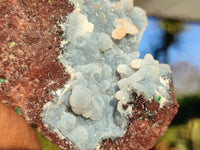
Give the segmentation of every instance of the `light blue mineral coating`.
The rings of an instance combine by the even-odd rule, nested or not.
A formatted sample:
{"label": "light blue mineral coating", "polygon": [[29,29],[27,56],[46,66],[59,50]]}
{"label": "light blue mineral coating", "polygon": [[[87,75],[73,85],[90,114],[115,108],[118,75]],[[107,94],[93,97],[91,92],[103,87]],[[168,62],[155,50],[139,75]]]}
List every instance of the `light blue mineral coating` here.
{"label": "light blue mineral coating", "polygon": [[[54,97],[54,101],[46,103],[41,114],[45,126],[53,131],[56,131],[61,138],[71,141],[75,149],[86,150],[90,150],[94,149],[100,145],[103,139],[111,138],[112,139],[124,136],[129,122],[128,116],[131,114],[132,106],[125,110],[122,109],[122,105],[133,100],[130,96],[132,92],[136,92],[142,94],[148,98],[152,98],[158,95],[162,96],[160,103],[165,103],[165,99],[168,91],[167,79],[163,78],[171,71],[167,65],[161,65],[148,55],[144,60],[138,59],[139,55],[137,51],[140,40],[147,23],[147,19],[144,11],[139,8],[133,6],[133,0],[110,1],[108,0],[73,0],[71,2],[75,5],[75,10],[67,16],[66,23],[61,26],[64,32],[61,44],[63,52],[59,57],[60,62],[65,66],[66,70],[71,76],[70,80],[66,82],[63,88],[53,92]],[[137,28],[138,32],[132,35],[128,33],[123,38],[116,40],[112,37],[112,33],[115,29],[114,23],[116,19],[121,19],[133,25]]]}

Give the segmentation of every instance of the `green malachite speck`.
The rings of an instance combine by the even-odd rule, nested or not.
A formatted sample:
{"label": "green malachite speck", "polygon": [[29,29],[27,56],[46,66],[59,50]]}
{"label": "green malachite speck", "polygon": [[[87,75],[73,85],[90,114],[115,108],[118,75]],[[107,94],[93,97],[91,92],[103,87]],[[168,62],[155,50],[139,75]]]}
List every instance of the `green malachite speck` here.
{"label": "green malachite speck", "polygon": [[18,106],[16,109],[16,113],[20,115],[21,114],[20,109]]}
{"label": "green malachite speck", "polygon": [[11,45],[13,47],[15,47],[16,43],[14,42],[12,42]]}
{"label": "green malachite speck", "polygon": [[5,79],[0,79],[0,84],[2,84],[6,83],[7,80]]}
{"label": "green malachite speck", "polygon": [[158,103],[159,101],[160,103],[161,98],[160,94],[159,97],[158,95],[156,99]]}

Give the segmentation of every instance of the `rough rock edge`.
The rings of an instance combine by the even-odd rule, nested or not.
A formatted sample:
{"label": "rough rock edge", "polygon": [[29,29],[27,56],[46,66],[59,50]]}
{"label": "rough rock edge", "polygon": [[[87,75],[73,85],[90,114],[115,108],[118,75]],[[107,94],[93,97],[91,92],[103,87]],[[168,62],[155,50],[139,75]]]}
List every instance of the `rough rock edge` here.
{"label": "rough rock edge", "polygon": [[167,132],[167,127],[177,113],[179,107],[174,95],[173,88],[173,84],[172,80],[170,80],[169,85],[169,90],[170,100],[163,108],[159,109],[159,103],[154,100],[150,101],[145,100],[142,95],[138,95],[135,93],[133,93],[133,97],[134,101],[133,102],[134,106],[132,114],[130,117],[130,123],[128,127],[128,129],[124,137],[116,139],[117,140],[112,141],[111,139],[105,140],[103,142],[101,146],[101,150],[113,149],[120,150],[146,150],[152,148],[155,144],[159,137],[160,137],[165,134],[166,130]]}
{"label": "rough rock edge", "polygon": [[[170,95],[172,103],[166,106],[162,109],[158,110],[159,104],[154,101],[150,103],[144,100],[142,96],[137,96],[134,92],[133,96],[135,100],[134,102],[135,106],[133,110],[133,114],[130,117],[131,122],[128,128],[126,135],[122,138],[117,139],[113,141],[109,139],[108,140],[104,140],[101,146],[101,149],[108,149],[112,148],[117,149],[148,149],[152,147],[155,143],[158,138],[164,134],[170,122],[173,118],[177,112],[178,106],[173,91],[173,86],[171,81],[170,83]],[[59,138],[59,137],[56,133],[45,128],[43,124],[39,121],[34,123],[34,120],[26,120],[31,124],[38,128],[39,131],[54,143],[58,145],[64,149],[73,149],[70,143],[65,140]],[[33,110],[27,114],[26,119],[33,119],[34,115],[39,116],[38,112],[34,112]],[[13,108],[18,105],[12,103],[12,97],[2,96],[1,99],[7,99],[11,98],[11,101],[7,103]],[[35,97],[30,97],[27,105],[25,109],[33,107],[33,105],[29,106],[31,101],[35,101]],[[159,111],[153,117],[151,111],[156,110],[151,108],[155,108]],[[7,83],[3,89],[9,90]],[[142,134],[147,132],[145,129],[149,129],[148,134]],[[23,1],[13,1],[15,4]],[[8,3],[12,3],[11,1],[7,1]],[[29,3],[35,4],[33,1]],[[142,113],[140,112],[146,111],[146,113]],[[31,117],[30,113],[34,113]],[[10,24],[11,29],[13,24]],[[2,3],[6,4],[3,0]],[[38,107],[41,109],[43,106]],[[2,74],[1,76],[7,76]],[[170,114],[166,115],[166,112]],[[36,73],[38,73],[36,69]],[[19,5],[14,5],[17,6]],[[10,42],[12,41],[7,41]]]}
{"label": "rough rock edge", "polygon": [[69,142],[66,143],[66,141],[59,138],[57,134],[50,131],[45,128],[41,120],[40,115],[44,103],[53,99],[53,98],[50,92],[58,88],[61,88],[66,81],[70,78],[69,74],[65,73],[65,70],[61,64],[56,60],[61,50],[60,45],[60,40],[62,33],[61,29],[57,24],[58,21],[64,21],[64,17],[73,10],[73,6],[69,4],[66,0],[55,0],[50,3],[46,0],[37,0],[39,1],[32,0],[28,1],[18,0],[2,0],[0,3],[0,38],[1,42],[0,55],[0,78],[6,79],[6,84],[0,84],[0,100],[11,108],[14,109],[19,108],[21,116],[32,126],[36,128],[44,135],[56,144],[66,148],[71,147]]}

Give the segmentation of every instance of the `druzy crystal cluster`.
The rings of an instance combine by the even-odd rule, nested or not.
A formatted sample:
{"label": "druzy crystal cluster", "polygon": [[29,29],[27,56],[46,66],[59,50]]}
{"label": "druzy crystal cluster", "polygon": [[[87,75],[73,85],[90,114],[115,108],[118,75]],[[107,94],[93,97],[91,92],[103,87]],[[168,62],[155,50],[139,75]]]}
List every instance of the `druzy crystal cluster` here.
{"label": "druzy crystal cluster", "polygon": [[75,10],[66,17],[66,22],[62,24],[63,34],[63,39],[60,44],[63,50],[59,57],[59,61],[64,65],[66,70],[70,75],[70,80],[67,81],[63,88],[53,92],[54,97],[54,101],[46,103],[41,114],[45,126],[58,134],[63,139],[71,141],[75,149],[85,150],[94,149],[98,147],[102,140],[109,138],[114,139],[123,136],[126,131],[133,105],[129,105],[125,110],[123,105],[134,100],[130,95],[134,92],[143,96],[150,101],[157,98],[161,108],[167,102],[169,86],[168,76],[171,72],[169,66],[164,64],[160,64],[148,53],[144,59],[140,59],[137,51],[140,40],[147,24],[147,19],[144,11],[139,8],[133,6],[133,0],[110,1],[108,0],[72,0]]}

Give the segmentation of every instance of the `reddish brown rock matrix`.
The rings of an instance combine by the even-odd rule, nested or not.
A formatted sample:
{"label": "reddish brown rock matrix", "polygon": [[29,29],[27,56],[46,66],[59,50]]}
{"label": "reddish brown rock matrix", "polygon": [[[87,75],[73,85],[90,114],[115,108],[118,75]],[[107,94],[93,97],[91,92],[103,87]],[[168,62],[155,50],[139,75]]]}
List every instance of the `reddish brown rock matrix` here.
{"label": "reddish brown rock matrix", "polygon": [[[127,131],[124,137],[117,139],[113,141],[109,139],[110,140],[104,140],[101,147],[102,150],[111,150],[109,149],[118,150],[147,150],[152,148],[155,144],[159,137],[160,137],[165,134],[166,131],[168,126],[174,117],[177,113],[178,109],[178,105],[173,91],[173,85],[171,80],[169,84],[170,88],[169,92],[170,98],[169,103],[165,105],[162,109],[159,109],[159,103],[154,100],[150,101],[145,100],[142,96],[139,96],[135,93],[133,93],[133,97],[134,101],[128,104],[134,104],[132,116],[131,114],[130,119],[130,123],[128,127]],[[126,109],[126,106],[123,108]]]}
{"label": "reddish brown rock matrix", "polygon": [[[65,73],[64,68],[57,61],[57,57],[61,51],[60,44],[60,38],[62,33],[61,29],[57,24],[58,22],[62,22],[67,14],[73,10],[73,7],[65,0],[55,0],[51,1],[45,0],[1,0],[0,3],[0,79],[6,79],[6,83],[0,85],[0,100],[15,110],[18,106],[22,114],[25,118],[27,122],[36,127],[43,129],[40,114],[42,110],[41,109],[46,101],[53,100],[50,92],[59,88],[69,79],[69,75]],[[57,139],[56,134],[52,135],[48,134],[52,139]],[[65,143],[59,140],[54,140],[54,143]],[[47,136],[46,130],[42,132]]]}
{"label": "reddish brown rock matrix", "polygon": [[[53,100],[50,92],[59,88],[69,79],[69,75],[65,73],[64,69],[61,64],[58,63],[57,58],[61,50],[60,45],[60,40],[62,32],[57,23],[64,21],[63,17],[73,10],[73,7],[64,0],[55,0],[51,1],[45,0],[2,0],[0,3],[0,56],[0,79],[6,79],[6,83],[0,85],[0,100],[5,103],[13,109],[20,108],[22,114],[25,118],[27,122],[34,126],[47,137],[56,144],[66,149],[74,149],[64,140],[59,139],[58,135],[49,131],[43,126],[40,116],[43,105],[46,101]],[[158,138],[166,132],[168,126],[175,115],[176,115],[178,107],[173,91],[172,83],[170,83],[170,103],[159,110],[159,104],[155,101],[149,102],[143,99],[144,98],[133,93],[134,103],[133,113],[130,117],[130,123],[127,131],[124,137],[113,141],[109,139],[103,141],[101,148],[107,150],[113,149],[118,150],[140,150],[152,148]],[[123,109],[127,109],[125,105]]]}

